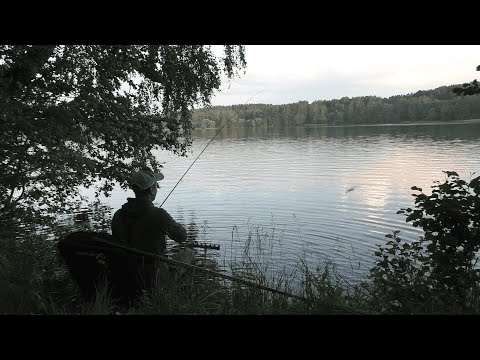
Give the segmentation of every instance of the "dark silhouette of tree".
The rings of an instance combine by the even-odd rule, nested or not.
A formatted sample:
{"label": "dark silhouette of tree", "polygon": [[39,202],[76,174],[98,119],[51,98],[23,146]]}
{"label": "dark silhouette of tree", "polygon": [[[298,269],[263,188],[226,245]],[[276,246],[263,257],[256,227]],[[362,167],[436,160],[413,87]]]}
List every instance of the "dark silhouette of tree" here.
{"label": "dark silhouette of tree", "polygon": [[30,213],[36,216],[64,209],[72,197],[78,194],[78,185],[89,187],[95,180],[103,181],[98,191],[108,195],[116,181],[125,186],[131,169],[146,164],[155,170],[161,167],[151,150],[164,149],[183,156],[191,143],[191,111],[195,105],[209,106],[212,93],[220,88],[222,73],[230,80],[246,67],[244,46],[226,45],[222,55],[215,55],[211,46],[195,45],[107,45],[0,45],[0,158],[2,173],[0,182],[0,220]]}
{"label": "dark silhouette of tree", "polygon": [[[457,87],[453,89],[453,92],[460,96],[463,95],[463,96],[468,95],[480,94],[480,87],[476,78],[473,82],[469,83],[464,83],[461,87]],[[476,69],[476,71],[480,71],[480,65],[478,65]]]}

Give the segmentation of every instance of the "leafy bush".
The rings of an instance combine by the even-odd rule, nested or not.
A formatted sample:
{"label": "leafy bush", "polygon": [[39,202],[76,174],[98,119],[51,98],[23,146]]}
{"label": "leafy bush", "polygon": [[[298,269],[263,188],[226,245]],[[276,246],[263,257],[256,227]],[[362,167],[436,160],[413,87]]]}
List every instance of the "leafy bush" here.
{"label": "leafy bush", "polygon": [[399,236],[399,230],[385,236],[390,239],[385,246],[377,245],[378,249],[374,254],[381,258],[370,271],[371,286],[370,290],[377,304],[382,304],[381,311],[422,312],[476,312],[479,304],[480,269],[476,268],[480,246],[480,176],[471,179],[469,183],[460,179],[457,173],[452,171],[444,171],[446,178],[444,183],[435,180],[431,195],[424,194],[422,188],[412,187],[419,194],[412,194],[415,198],[415,209],[408,208],[400,210],[396,213],[405,214],[407,222],[411,222],[414,227],[421,227],[425,233],[418,240],[409,243],[403,242]]}

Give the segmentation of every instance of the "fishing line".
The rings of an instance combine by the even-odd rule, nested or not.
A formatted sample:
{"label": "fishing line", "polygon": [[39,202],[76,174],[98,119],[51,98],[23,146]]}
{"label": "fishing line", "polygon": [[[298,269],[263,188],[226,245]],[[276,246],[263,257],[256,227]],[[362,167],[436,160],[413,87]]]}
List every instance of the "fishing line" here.
{"label": "fishing line", "polygon": [[[190,169],[197,160],[215,138],[225,126],[228,123],[224,122],[226,123],[221,127],[207,144],[204,148],[192,163],[185,172],[164,200],[160,206],[161,208],[165,202],[175,189],[180,182]],[[243,105],[246,105],[251,99],[263,91],[260,91],[255,94],[246,101]]]}

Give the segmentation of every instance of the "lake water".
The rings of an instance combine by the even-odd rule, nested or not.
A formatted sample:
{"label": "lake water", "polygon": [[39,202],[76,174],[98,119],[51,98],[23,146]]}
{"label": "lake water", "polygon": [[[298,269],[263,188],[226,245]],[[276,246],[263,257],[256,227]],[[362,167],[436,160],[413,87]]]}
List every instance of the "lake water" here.
{"label": "lake water", "polygon": [[[419,186],[429,193],[434,180],[445,180],[442,170],[457,171],[462,179],[469,179],[472,172],[480,173],[480,120],[469,120],[464,122],[399,125],[329,127],[302,127],[239,129],[223,129],[185,176],[163,206],[172,216],[186,225],[194,221],[198,228],[197,240],[220,244],[220,258],[230,261],[240,256],[248,245],[257,253],[253,256],[265,256],[269,267],[287,269],[302,260],[312,268],[328,260],[332,261],[338,271],[351,281],[363,280],[373,263],[375,244],[384,244],[386,234],[399,229],[404,240],[416,240],[421,232],[405,222],[405,217],[396,213],[400,208],[413,207],[412,186]],[[158,152],[158,158],[164,162],[164,177],[155,204],[159,206],[193,161],[214,135],[217,130],[202,130],[195,133],[192,151],[187,158],[180,158],[166,152]],[[116,188],[111,197],[104,199],[115,211],[134,193]]]}

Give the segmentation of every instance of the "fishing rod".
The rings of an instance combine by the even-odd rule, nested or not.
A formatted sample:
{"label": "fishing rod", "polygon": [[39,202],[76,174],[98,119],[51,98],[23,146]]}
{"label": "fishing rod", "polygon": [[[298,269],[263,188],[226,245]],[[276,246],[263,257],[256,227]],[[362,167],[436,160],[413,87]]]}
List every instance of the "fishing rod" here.
{"label": "fishing rod", "polygon": [[[274,293],[287,297],[300,300],[311,306],[318,300],[313,299],[300,295],[295,294],[275,288],[260,284],[233,276],[225,274],[199,266],[188,263],[138,249],[102,238],[98,237],[95,239],[96,245],[88,242],[81,242],[82,249],[74,251],[75,255],[98,256],[99,244],[105,245],[115,249],[121,249],[131,254],[145,256],[161,261],[174,266],[180,266],[195,271],[199,271],[217,277],[247,286]],[[376,314],[366,311],[354,309],[347,305],[329,305],[330,311],[341,311],[353,314],[368,315]],[[68,253],[72,246],[76,246],[75,241],[68,236],[59,241],[57,245],[61,252],[66,251]]]}
{"label": "fishing rod", "polygon": [[[213,275],[214,276],[229,280],[249,286],[268,291],[280,294],[281,295],[306,301],[307,299],[302,296],[290,293],[246,280],[214,271],[209,269],[170,258],[138,249],[102,238],[97,237],[95,240],[96,243],[108,246],[111,248],[124,250],[130,254],[146,256],[159,260],[171,265],[179,266]],[[78,250],[75,252],[77,255],[96,256],[95,253],[98,249],[98,244],[97,247],[84,241],[81,245],[83,249]],[[57,243],[60,249],[68,248],[76,245],[72,240],[67,237]]]}
{"label": "fishing rod", "polygon": [[[161,208],[168,198],[173,192],[177,186],[190,169],[202,154],[214,139],[221,131],[224,127],[225,127],[226,123],[225,121],[225,124],[221,126],[221,127],[203,149],[181,177],[164,200],[160,206]],[[263,91],[260,91],[255,94],[246,101],[243,105],[246,105],[251,99]]]}

